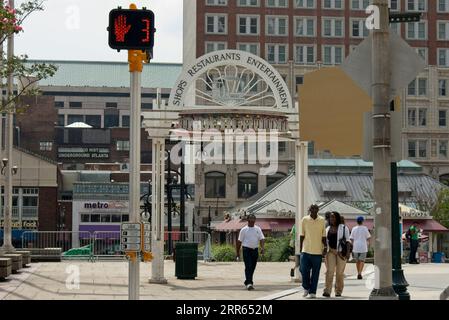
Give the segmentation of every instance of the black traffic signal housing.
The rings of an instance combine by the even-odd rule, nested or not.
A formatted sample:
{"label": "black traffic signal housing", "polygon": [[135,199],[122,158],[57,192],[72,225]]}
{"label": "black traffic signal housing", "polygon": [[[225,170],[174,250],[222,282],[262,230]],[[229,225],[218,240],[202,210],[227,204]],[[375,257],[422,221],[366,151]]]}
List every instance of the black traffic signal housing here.
{"label": "black traffic signal housing", "polygon": [[151,52],[154,46],[155,22],[155,16],[153,12],[144,8],[140,10],[124,9],[119,8],[111,11],[109,15],[108,38],[108,42],[110,47],[119,51],[122,50],[139,50]]}

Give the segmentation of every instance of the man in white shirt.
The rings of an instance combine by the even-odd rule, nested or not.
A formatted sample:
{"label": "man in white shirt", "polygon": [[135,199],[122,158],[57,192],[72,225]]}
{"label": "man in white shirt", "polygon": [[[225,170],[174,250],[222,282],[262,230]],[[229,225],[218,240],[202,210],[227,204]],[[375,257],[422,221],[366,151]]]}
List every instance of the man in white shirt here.
{"label": "man in white shirt", "polygon": [[243,257],[245,265],[245,278],[246,278],[244,283],[248,291],[254,289],[253,282],[253,275],[257,264],[259,253],[259,243],[260,241],[261,248],[260,252],[263,256],[264,252],[264,246],[265,238],[262,231],[260,227],[255,225],[256,217],[252,214],[247,216],[248,225],[244,227],[240,230],[239,237],[237,243],[237,258],[241,257],[240,256],[240,248],[243,247]]}
{"label": "man in white shirt", "polygon": [[369,231],[367,227],[363,225],[364,218],[360,215],[357,219],[357,223],[358,225],[353,228],[350,237],[352,243],[353,249],[353,256],[356,261],[356,264],[358,275],[357,279],[362,279],[362,273],[364,265],[368,250],[368,243],[371,236]]}

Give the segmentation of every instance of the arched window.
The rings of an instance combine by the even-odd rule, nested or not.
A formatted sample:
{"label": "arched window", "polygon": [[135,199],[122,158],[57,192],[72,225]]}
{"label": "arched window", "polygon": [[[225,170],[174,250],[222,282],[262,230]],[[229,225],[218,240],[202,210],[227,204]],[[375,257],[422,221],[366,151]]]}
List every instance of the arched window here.
{"label": "arched window", "polygon": [[280,180],[281,180],[286,177],[286,174],[281,172],[278,172],[272,175],[268,175],[267,178],[267,187],[268,187],[273,184]]}
{"label": "arched window", "polygon": [[248,172],[243,172],[238,175],[238,198],[241,198],[246,199],[258,193],[258,175],[254,173]]}
{"label": "arched window", "polygon": [[224,173],[218,172],[210,172],[205,174],[205,197],[208,198],[225,198],[226,196],[226,176]]}

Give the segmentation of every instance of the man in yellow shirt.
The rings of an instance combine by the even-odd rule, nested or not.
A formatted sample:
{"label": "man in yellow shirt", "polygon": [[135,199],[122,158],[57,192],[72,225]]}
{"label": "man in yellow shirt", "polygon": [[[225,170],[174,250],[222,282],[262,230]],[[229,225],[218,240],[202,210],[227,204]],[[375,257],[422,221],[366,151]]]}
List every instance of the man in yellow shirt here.
{"label": "man in yellow shirt", "polygon": [[319,207],[316,205],[312,205],[309,209],[310,215],[303,218],[301,222],[300,237],[300,249],[301,253],[300,264],[300,268],[302,276],[302,285],[304,289],[304,297],[312,298],[316,298],[316,294],[321,266],[322,258],[327,251],[327,247],[325,227],[325,218],[318,216]]}

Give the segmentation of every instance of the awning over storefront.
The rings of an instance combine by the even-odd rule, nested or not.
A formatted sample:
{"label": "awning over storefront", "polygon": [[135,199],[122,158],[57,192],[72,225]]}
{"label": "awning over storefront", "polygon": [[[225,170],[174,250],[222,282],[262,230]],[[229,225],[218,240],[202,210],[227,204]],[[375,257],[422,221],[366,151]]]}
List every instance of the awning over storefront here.
{"label": "awning over storefront", "polygon": [[[256,219],[256,225],[260,227],[263,231],[278,232],[286,232],[290,231],[294,224],[294,219]],[[218,224],[214,227],[214,230],[220,232],[233,232],[240,231],[243,227],[247,225],[247,220],[235,219],[233,220],[225,221]]]}
{"label": "awning over storefront", "polygon": [[415,219],[417,220],[410,219],[406,219],[408,220],[403,220],[403,230],[407,230],[411,226],[414,221],[417,221],[418,227],[424,231],[422,232],[431,232],[435,233],[444,232],[449,232],[449,229],[446,228],[442,225],[436,221],[432,219]]}

